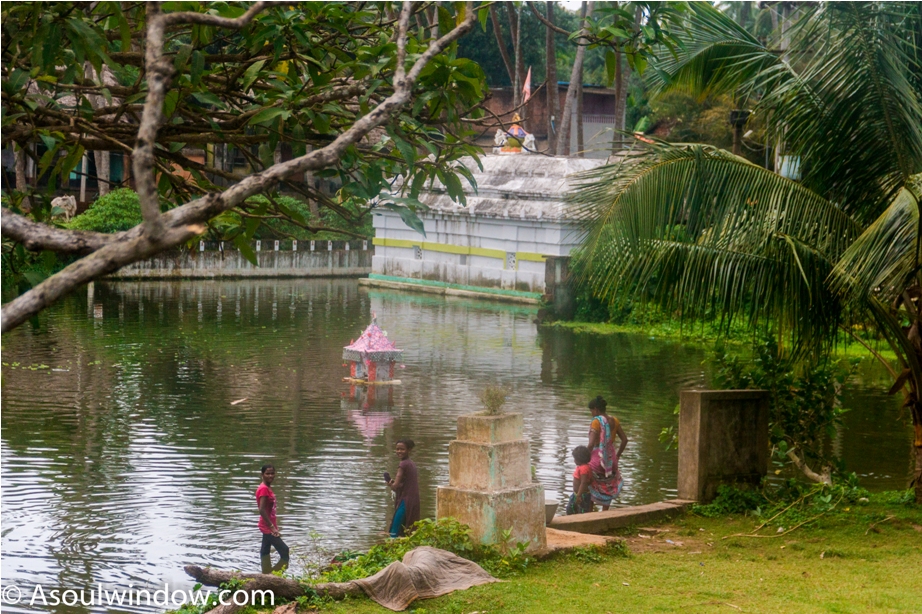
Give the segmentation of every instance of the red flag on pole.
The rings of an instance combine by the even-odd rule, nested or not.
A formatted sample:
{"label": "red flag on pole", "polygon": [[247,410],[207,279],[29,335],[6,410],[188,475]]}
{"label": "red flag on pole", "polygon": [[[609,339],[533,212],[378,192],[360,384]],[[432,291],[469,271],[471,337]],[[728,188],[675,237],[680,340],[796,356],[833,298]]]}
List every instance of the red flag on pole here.
{"label": "red flag on pole", "polygon": [[531,68],[530,66],[524,83],[523,90],[523,104],[528,102],[531,96]]}

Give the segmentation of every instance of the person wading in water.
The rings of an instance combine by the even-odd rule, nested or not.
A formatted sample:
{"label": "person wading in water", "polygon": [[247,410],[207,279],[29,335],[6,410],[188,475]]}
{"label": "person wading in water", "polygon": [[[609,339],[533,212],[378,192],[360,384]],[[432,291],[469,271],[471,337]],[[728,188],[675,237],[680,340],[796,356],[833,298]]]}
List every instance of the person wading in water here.
{"label": "person wading in water", "polygon": [[[272,464],[264,464],[261,469],[262,482],[256,490],[256,497],[260,516],[257,524],[262,535],[262,542],[260,551],[262,573],[269,573],[286,568],[289,561],[289,548],[281,538],[277,522],[277,507],[276,496],[270,487],[276,476],[276,470]],[[274,547],[280,556],[279,562],[273,568],[270,557],[270,547]]]}
{"label": "person wading in water", "polygon": [[420,503],[417,468],[415,464],[409,457],[410,452],[414,447],[414,441],[406,439],[400,439],[395,446],[395,452],[400,461],[397,473],[394,479],[388,481],[387,486],[396,493],[394,517],[389,530],[390,537],[394,538],[404,536],[407,532],[420,518]]}

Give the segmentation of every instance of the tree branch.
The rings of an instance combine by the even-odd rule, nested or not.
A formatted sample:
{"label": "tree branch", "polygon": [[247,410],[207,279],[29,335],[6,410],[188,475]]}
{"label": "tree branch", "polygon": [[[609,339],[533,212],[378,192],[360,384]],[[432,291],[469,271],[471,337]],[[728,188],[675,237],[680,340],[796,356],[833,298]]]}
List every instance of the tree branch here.
{"label": "tree branch", "polygon": [[101,248],[115,240],[115,236],[98,232],[66,230],[33,221],[26,217],[14,213],[4,207],[2,211],[2,236],[20,243],[27,249],[33,251],[48,250],[60,253],[88,254]]}
{"label": "tree branch", "polygon": [[164,36],[166,29],[170,26],[186,23],[236,29],[246,26],[260,12],[269,6],[270,2],[256,2],[241,17],[230,19],[192,12],[162,13],[160,2],[152,1],[147,4],[148,19],[144,66],[148,83],[148,91],[138,132],[137,144],[132,155],[134,174],[145,230],[156,244],[164,231],[164,227],[160,212],[160,207],[155,170],[155,147],[159,128],[163,120],[163,104],[171,82],[173,70],[172,64],[164,55]]}
{"label": "tree branch", "polygon": [[551,30],[569,37],[571,33],[566,30],[559,27],[552,23],[541,14],[537,9],[534,2],[528,0],[527,4],[531,10],[541,23]]}
{"label": "tree branch", "polygon": [[[204,222],[244,201],[250,196],[266,191],[292,175],[328,167],[337,163],[348,147],[357,143],[371,131],[398,113],[411,99],[415,84],[426,65],[455,41],[472,29],[478,18],[472,2],[467,2],[464,20],[444,36],[434,41],[418,58],[403,80],[394,84],[394,92],[330,143],[301,157],[275,165],[261,172],[249,176],[222,193],[213,193],[161,214],[157,211],[163,230],[159,236],[148,234],[146,222],[122,234],[113,242],[64,269],[2,307],[2,332],[10,331],[79,286],[128,264],[141,260],[189,240],[205,231]],[[152,109],[150,94],[145,107],[145,115],[161,115],[160,108]],[[154,174],[149,170],[147,178],[153,181]],[[150,166],[141,169],[148,170],[154,163],[151,156]]]}

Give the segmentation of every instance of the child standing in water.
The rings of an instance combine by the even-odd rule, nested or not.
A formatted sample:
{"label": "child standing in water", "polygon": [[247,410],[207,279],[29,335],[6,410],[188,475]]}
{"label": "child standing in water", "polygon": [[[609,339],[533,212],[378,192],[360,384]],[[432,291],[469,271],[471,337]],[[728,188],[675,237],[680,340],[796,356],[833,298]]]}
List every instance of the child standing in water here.
{"label": "child standing in water", "polygon": [[[272,464],[264,464],[261,469],[262,482],[256,490],[256,498],[260,515],[258,523],[259,530],[262,534],[262,542],[260,552],[262,573],[270,573],[287,567],[289,560],[289,548],[281,538],[277,522],[277,506],[276,497],[270,486],[276,477],[276,470]],[[271,564],[270,553],[270,547],[274,547],[281,557],[275,568]]]}
{"label": "child standing in water", "polygon": [[395,538],[405,535],[407,530],[420,519],[420,503],[417,468],[415,464],[409,457],[410,452],[414,447],[414,441],[407,439],[400,439],[395,446],[395,452],[400,461],[395,478],[387,482],[389,488],[396,493],[394,517],[389,531],[390,537]]}
{"label": "child standing in water", "polygon": [[567,504],[567,515],[584,513],[593,511],[593,504],[589,488],[592,483],[593,474],[590,466],[591,454],[587,446],[578,446],[572,450],[572,455],[577,466],[573,474],[573,491]]}

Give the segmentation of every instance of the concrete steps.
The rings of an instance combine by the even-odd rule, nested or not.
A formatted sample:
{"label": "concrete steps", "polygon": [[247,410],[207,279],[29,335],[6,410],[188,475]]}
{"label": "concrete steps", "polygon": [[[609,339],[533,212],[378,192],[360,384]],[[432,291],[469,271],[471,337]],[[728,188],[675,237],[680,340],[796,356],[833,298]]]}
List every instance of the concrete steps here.
{"label": "concrete steps", "polygon": [[553,529],[588,534],[604,534],[620,528],[635,526],[641,526],[665,521],[684,514],[694,501],[675,499],[651,504],[613,509],[605,512],[595,512],[566,516],[556,516],[548,526]]}

